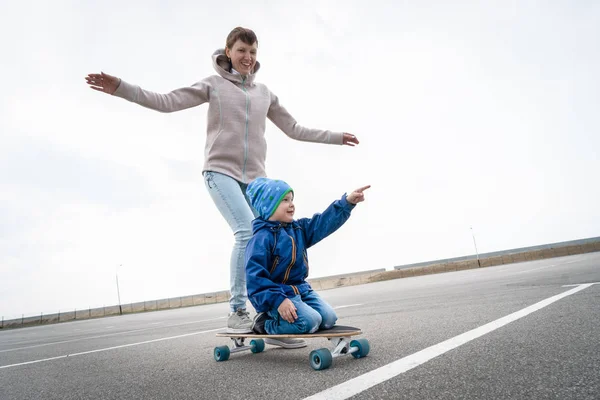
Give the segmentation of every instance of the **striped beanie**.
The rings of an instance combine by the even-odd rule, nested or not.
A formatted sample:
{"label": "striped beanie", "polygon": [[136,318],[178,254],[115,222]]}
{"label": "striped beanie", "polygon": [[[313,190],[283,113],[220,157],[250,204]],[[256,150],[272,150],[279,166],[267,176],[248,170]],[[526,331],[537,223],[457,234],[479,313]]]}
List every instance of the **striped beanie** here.
{"label": "striped beanie", "polygon": [[283,199],[289,192],[293,192],[292,188],[285,182],[280,180],[275,180],[267,178],[257,178],[248,185],[246,193],[252,205],[259,214],[261,218],[268,220],[273,214]]}

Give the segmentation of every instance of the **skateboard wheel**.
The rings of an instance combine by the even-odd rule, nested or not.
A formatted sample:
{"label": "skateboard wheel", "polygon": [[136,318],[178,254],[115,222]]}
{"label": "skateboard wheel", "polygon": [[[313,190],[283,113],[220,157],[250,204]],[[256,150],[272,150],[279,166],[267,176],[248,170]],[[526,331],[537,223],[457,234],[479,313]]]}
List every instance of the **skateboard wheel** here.
{"label": "skateboard wheel", "polygon": [[325,348],[314,350],[310,353],[310,363],[311,367],[315,370],[322,370],[326,369],[330,367],[332,363],[332,356],[330,351]]}
{"label": "skateboard wheel", "polygon": [[230,354],[230,350],[228,346],[218,346],[220,347],[215,347],[214,352],[214,357],[216,361],[225,361],[229,359]]}
{"label": "skateboard wheel", "polygon": [[254,339],[250,341],[251,351],[253,353],[259,353],[263,351],[265,347],[265,343],[263,339]]}
{"label": "skateboard wheel", "polygon": [[355,339],[357,340],[352,340],[350,344],[350,347],[357,347],[358,351],[351,353],[353,357],[358,359],[359,358],[365,357],[369,353],[370,349],[369,343],[367,339]]}

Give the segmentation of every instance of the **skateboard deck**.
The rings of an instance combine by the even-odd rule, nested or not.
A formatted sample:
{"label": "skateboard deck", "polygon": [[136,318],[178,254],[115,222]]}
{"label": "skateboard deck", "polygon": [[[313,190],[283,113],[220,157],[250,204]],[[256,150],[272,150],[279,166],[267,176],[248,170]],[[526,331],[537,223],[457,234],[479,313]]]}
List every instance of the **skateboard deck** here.
{"label": "skateboard deck", "polygon": [[[250,351],[253,353],[259,353],[263,351],[265,347],[264,338],[298,338],[302,339],[321,338],[326,338],[333,344],[333,351],[326,348],[314,350],[310,353],[309,361],[312,368],[316,370],[322,370],[330,367],[334,358],[346,355],[351,355],[355,358],[361,358],[366,356],[370,350],[369,342],[365,339],[350,339],[354,336],[362,334],[360,328],[340,325],[336,325],[332,328],[327,330],[322,330],[309,334],[281,334],[275,335],[251,333],[235,333],[221,332],[216,334],[217,337],[229,337],[232,341],[231,346],[219,346],[214,348],[214,357],[216,361],[224,361],[228,360],[231,353],[246,351]],[[244,343],[246,339],[250,339],[249,344]]]}
{"label": "skateboard deck", "polygon": [[363,333],[359,328],[347,326],[336,325],[332,328],[327,330],[320,330],[314,333],[306,334],[280,334],[274,335],[250,333],[237,333],[221,332],[216,334],[217,337],[244,338],[308,338],[321,337],[328,338],[359,335]]}

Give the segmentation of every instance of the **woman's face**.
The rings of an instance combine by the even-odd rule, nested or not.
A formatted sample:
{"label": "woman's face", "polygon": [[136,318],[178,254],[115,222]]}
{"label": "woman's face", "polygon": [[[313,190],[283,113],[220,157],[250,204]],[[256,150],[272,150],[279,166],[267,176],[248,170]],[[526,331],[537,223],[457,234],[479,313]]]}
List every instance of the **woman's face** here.
{"label": "woman's face", "polygon": [[253,70],[256,62],[257,50],[257,43],[249,45],[238,39],[231,48],[226,48],[226,56],[231,59],[232,67],[242,75],[249,75]]}

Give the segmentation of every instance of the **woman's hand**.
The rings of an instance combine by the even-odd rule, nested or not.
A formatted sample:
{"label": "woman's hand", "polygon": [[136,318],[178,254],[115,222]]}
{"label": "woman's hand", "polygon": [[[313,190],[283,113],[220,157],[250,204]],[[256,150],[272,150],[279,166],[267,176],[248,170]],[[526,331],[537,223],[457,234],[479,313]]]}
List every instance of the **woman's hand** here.
{"label": "woman's hand", "polygon": [[355,135],[353,135],[349,133],[343,133],[343,145],[354,146],[358,145],[360,143],[359,142]]}
{"label": "woman's hand", "polygon": [[355,205],[360,202],[364,201],[365,197],[363,192],[371,187],[372,186],[368,185],[366,186],[365,186],[355,190],[346,197],[346,200],[351,204]]}
{"label": "woman's hand", "polygon": [[279,315],[286,321],[290,323],[294,323],[297,318],[296,308],[293,303],[290,299],[287,298],[279,305],[278,310]]}
{"label": "woman's hand", "polygon": [[120,84],[121,80],[118,78],[101,72],[100,74],[90,74],[85,78],[87,83],[90,85],[91,89],[97,90],[112,95],[116,91]]}

